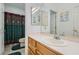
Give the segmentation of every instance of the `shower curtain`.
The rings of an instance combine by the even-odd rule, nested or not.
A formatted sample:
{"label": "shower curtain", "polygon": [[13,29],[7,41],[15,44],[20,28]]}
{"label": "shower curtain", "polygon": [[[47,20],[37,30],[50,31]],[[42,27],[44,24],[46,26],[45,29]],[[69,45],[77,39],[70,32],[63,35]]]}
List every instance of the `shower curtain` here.
{"label": "shower curtain", "polygon": [[24,15],[20,15],[7,12],[5,12],[5,20],[4,25],[5,23],[4,27],[5,31],[4,35],[5,33],[5,44],[18,43],[20,38],[26,37],[25,36],[25,19]]}

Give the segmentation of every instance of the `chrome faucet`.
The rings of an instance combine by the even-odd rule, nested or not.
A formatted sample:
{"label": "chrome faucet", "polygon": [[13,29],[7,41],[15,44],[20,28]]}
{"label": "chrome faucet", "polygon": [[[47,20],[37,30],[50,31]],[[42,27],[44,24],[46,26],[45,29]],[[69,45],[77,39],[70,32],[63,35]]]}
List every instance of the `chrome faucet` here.
{"label": "chrome faucet", "polygon": [[56,40],[60,40],[60,36],[56,34],[55,33],[54,37]]}

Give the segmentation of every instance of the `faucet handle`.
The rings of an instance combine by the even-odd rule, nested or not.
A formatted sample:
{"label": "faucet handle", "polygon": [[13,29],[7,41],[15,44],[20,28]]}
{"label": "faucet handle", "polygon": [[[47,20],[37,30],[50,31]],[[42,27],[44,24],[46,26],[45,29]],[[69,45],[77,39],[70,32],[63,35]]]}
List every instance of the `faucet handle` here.
{"label": "faucet handle", "polygon": [[59,35],[54,35],[54,38],[58,40],[60,39]]}

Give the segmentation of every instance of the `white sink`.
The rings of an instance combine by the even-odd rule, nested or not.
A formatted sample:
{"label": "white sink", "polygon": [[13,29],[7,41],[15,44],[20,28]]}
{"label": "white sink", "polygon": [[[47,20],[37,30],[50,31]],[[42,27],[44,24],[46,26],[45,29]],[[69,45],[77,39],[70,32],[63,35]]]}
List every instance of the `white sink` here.
{"label": "white sink", "polygon": [[59,39],[55,39],[52,37],[50,37],[46,43],[50,45],[59,46],[63,46],[64,47],[68,45],[66,43],[65,40]]}

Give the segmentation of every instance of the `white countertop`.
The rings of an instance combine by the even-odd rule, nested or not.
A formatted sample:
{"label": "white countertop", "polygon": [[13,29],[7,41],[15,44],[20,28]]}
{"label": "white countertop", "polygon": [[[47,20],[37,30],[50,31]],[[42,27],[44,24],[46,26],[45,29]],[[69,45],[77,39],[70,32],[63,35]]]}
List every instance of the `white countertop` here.
{"label": "white countertop", "polygon": [[[51,43],[48,38],[50,36],[46,36],[46,37],[40,34],[31,34],[28,36],[43,44],[52,49],[54,49],[54,50],[66,55],[79,55],[79,43],[77,42],[70,41],[68,40],[64,40],[67,45],[68,46],[58,46],[48,44]],[[48,42],[48,43],[47,44],[47,42]]]}

